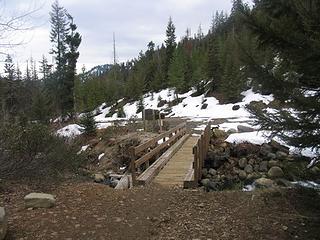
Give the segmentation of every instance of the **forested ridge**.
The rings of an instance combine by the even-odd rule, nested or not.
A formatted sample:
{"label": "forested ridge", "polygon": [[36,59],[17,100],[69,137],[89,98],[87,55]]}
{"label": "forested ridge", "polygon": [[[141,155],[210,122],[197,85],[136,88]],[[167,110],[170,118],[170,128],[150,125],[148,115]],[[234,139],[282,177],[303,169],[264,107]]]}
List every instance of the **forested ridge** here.
{"label": "forested ridge", "polygon": [[[178,41],[175,34],[174,16],[169,18],[166,33],[166,40],[161,46],[157,46],[151,41],[136,59],[114,65],[109,65],[99,74],[86,74],[85,66],[76,75],[76,65],[79,55],[78,48],[81,43],[81,36],[72,17],[57,1],[53,4],[51,14],[51,36],[52,48],[50,52],[56,59],[55,65],[50,65],[45,57],[39,62],[31,58],[24,73],[10,56],[7,56],[4,73],[1,78],[1,123],[23,123],[36,120],[45,123],[59,116],[74,118],[75,113],[91,111],[104,102],[111,105],[120,99],[139,100],[144,93],[157,91],[167,88],[173,88],[176,95],[195,88],[198,94],[206,93],[208,95],[217,97],[221,103],[234,103],[242,99],[241,92],[251,87],[263,93],[273,93],[277,100],[277,111],[267,112],[260,109],[250,108],[263,128],[273,131],[296,146],[319,148],[319,63],[319,24],[318,11],[320,7],[318,1],[292,1],[256,0],[251,7],[238,0],[234,0],[230,14],[218,11],[213,15],[211,27],[208,33],[203,32],[200,25],[196,34],[192,35],[191,30],[187,29],[184,37]],[[290,115],[290,109],[297,112]]]}

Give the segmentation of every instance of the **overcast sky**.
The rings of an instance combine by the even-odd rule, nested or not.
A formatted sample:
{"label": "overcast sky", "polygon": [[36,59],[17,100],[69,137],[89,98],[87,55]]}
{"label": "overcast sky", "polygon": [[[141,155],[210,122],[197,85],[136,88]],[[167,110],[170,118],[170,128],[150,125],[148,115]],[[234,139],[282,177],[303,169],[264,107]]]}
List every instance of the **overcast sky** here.
{"label": "overcast sky", "polygon": [[[112,63],[112,36],[114,31],[116,35],[116,44],[118,61],[124,61],[136,57],[141,50],[145,51],[147,43],[152,40],[158,45],[162,44],[165,38],[165,31],[169,17],[171,16],[176,27],[177,41],[183,36],[187,28],[191,28],[192,34],[196,33],[200,23],[204,32],[207,33],[214,12],[223,10],[229,12],[231,7],[231,0],[59,0],[61,6],[65,7],[74,18],[75,22],[82,37],[82,42],[80,48],[80,57],[78,63],[78,70],[83,64],[88,69],[96,65],[108,63]],[[24,45],[11,49],[0,49],[0,52],[8,52],[13,55],[15,62],[18,62],[23,71],[26,60],[32,56],[38,62],[43,54],[51,60],[49,53],[51,45],[49,40],[50,24],[49,14],[53,0],[0,0],[0,12],[1,16],[9,16],[20,14],[24,12],[39,8],[39,10],[30,17],[27,18],[26,26],[33,26],[32,30],[17,34],[13,37],[11,36],[11,41],[23,41]],[[5,40],[0,38],[0,44]]]}

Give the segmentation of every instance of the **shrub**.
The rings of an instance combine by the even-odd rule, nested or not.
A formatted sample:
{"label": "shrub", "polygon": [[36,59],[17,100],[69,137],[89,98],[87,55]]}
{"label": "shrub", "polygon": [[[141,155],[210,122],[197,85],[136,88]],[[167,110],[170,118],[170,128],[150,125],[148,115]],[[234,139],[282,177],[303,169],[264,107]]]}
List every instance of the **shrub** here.
{"label": "shrub", "polygon": [[0,174],[1,178],[7,178],[17,180],[21,179],[38,180],[52,179],[58,176],[63,176],[64,173],[76,173],[80,167],[84,162],[84,158],[80,155],[77,155],[77,149],[75,145],[66,142],[57,136],[51,134],[47,126],[40,124],[30,124],[30,123],[25,126],[16,125],[7,125],[0,129],[1,140],[0,141]]}
{"label": "shrub", "polygon": [[94,135],[96,134],[96,130],[97,128],[95,120],[93,114],[91,112],[87,112],[80,120],[80,127],[81,125],[84,129],[83,132],[87,135]]}

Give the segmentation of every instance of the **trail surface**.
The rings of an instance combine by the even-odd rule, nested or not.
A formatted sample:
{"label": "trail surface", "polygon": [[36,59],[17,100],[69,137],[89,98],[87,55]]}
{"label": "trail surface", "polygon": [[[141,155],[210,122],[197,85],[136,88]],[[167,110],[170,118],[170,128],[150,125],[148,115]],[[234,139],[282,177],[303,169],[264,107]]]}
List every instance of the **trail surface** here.
{"label": "trail surface", "polygon": [[48,239],[86,240],[119,239],[208,239],[244,240],[249,239],[255,240],[282,239],[319,239],[319,216],[320,202],[318,193],[303,193],[299,191],[289,190],[247,193],[243,192],[219,192],[209,193],[199,190],[193,191],[174,188],[164,188],[157,185],[125,191],[116,191],[105,186],[91,183],[76,183],[72,182],[58,186],[50,192],[56,195],[57,203],[54,208],[29,210],[23,207],[23,196],[34,189],[20,186],[12,187],[10,192],[0,193],[0,204],[6,206],[9,217],[9,231],[6,240],[21,239],[27,240]]}

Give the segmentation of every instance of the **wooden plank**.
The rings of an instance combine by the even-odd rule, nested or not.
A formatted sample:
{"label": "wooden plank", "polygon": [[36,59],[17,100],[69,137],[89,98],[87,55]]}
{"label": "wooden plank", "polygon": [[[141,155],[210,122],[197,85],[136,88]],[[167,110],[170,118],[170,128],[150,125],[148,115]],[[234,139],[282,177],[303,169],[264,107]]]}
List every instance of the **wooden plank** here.
{"label": "wooden plank", "polygon": [[157,160],[144,172],[138,177],[137,182],[140,185],[145,185],[151,182],[153,179],[162,169],[168,162],[172,157],[181,147],[184,143],[189,137],[189,135],[185,135],[177,142],[170,148]]}
{"label": "wooden plank", "polygon": [[197,187],[197,183],[194,178],[194,170],[191,165],[191,167],[187,173],[183,183],[183,188],[186,189],[196,188]]}
{"label": "wooden plank", "polygon": [[182,123],[174,128],[164,133],[163,133],[156,137],[134,148],[134,154],[136,155],[153,146],[158,143],[158,141],[164,138],[165,137],[167,137],[174,132],[176,132],[178,130],[183,130],[181,129],[186,128],[186,123]]}
{"label": "wooden plank", "polygon": [[155,155],[161,151],[163,149],[167,147],[168,147],[168,145],[176,140],[181,136],[185,134],[185,131],[183,130],[179,132],[174,136],[165,142],[159,145],[155,148],[137,160],[136,159],[135,164],[134,162],[136,168],[143,164],[144,163],[148,161]]}

